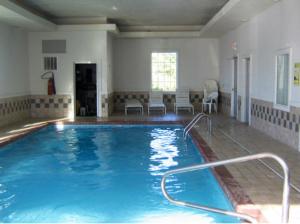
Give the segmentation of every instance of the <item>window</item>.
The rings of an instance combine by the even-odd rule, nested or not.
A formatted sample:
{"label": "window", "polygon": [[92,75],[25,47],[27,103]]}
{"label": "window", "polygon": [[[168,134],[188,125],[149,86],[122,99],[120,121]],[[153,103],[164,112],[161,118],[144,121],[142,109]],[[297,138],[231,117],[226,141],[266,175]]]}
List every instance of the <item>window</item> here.
{"label": "window", "polygon": [[163,52],[165,53],[152,53],[151,59],[152,61],[152,90],[165,91],[174,91],[176,90],[177,68],[177,53],[173,52],[167,52],[169,53]]}
{"label": "window", "polygon": [[280,53],[276,56],[276,90],[275,99],[276,105],[280,106],[278,107],[288,108],[289,104],[290,78],[290,53],[285,51]]}

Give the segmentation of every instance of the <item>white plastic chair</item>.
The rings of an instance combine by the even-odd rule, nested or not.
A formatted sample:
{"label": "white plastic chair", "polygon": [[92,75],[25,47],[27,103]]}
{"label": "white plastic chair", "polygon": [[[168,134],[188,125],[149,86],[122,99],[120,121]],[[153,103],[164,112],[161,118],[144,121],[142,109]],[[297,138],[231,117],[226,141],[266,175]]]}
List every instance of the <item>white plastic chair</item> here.
{"label": "white plastic chair", "polygon": [[204,97],[202,101],[202,113],[207,105],[209,108],[209,115],[212,111],[212,106],[215,112],[219,111],[218,110],[218,86],[216,81],[214,80],[206,80],[204,86]]}
{"label": "white plastic chair", "polygon": [[193,115],[194,113],[194,107],[190,102],[189,90],[183,89],[179,90],[176,90],[176,102],[174,104],[174,110],[178,115],[178,109],[188,109],[190,111],[192,110]]}
{"label": "white plastic chair", "polygon": [[214,111],[218,112],[216,111],[218,110],[217,107],[217,102],[218,96],[218,92],[213,92],[204,99],[203,98],[202,107],[202,112],[204,112],[204,107],[207,106],[209,107],[209,114],[211,114],[212,108],[213,106]]}
{"label": "white plastic chair", "polygon": [[163,96],[162,92],[150,92],[149,95],[148,112],[148,116],[150,113],[150,109],[157,108],[155,109],[159,108],[163,110],[164,114],[166,114],[166,107],[164,103],[163,102]]}

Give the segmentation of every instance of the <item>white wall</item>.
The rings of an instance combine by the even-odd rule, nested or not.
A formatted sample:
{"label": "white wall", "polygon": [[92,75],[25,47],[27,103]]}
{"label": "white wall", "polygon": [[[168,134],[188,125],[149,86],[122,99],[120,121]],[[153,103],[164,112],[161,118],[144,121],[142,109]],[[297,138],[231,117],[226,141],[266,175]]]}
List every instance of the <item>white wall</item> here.
{"label": "white wall", "polygon": [[[235,55],[239,56],[238,94],[244,96],[245,87],[244,89],[245,78],[243,70],[243,62],[242,58],[251,54],[253,59],[252,64],[252,80],[251,97],[273,102],[275,91],[275,54],[279,49],[292,48],[292,63],[300,62],[300,15],[299,11],[300,7],[300,0],[283,0],[271,7],[245,24],[221,37],[219,41],[220,51],[220,81],[222,90],[226,92],[231,92],[232,84],[232,67],[230,59]],[[296,87],[292,85],[291,94],[291,105],[300,107],[300,87]],[[232,50],[231,46],[232,42],[237,42],[237,51]]]}
{"label": "white wall", "polygon": [[107,91],[108,93],[112,93],[113,91],[113,77],[114,65],[113,56],[114,42],[114,38],[112,34],[108,33],[107,36]]}
{"label": "white wall", "polygon": [[20,29],[5,25],[0,23],[0,97],[5,97],[25,95],[29,94],[28,60],[27,39],[27,33]]}
{"label": "white wall", "polygon": [[203,82],[208,79],[218,79],[219,72],[218,49],[218,40],[214,39],[116,39],[114,42],[114,91],[147,91],[151,89],[151,51],[174,51],[178,52],[178,88],[189,88],[192,90],[202,90]]}
{"label": "white wall", "polygon": [[[100,31],[60,31],[56,32],[33,32],[29,33],[29,53],[30,89],[32,94],[47,94],[47,82],[40,77],[43,72],[43,56],[47,55],[42,53],[42,40],[53,39],[65,39],[67,44],[66,54],[51,54],[58,57],[58,69],[55,75],[57,94],[72,94],[74,90],[73,82],[74,80],[74,63],[85,63],[89,62],[93,63],[97,63],[97,75],[98,81],[101,81],[102,69],[105,67],[101,65],[107,61],[105,59],[106,55],[106,32]],[[103,83],[102,89],[106,89],[106,83]]]}
{"label": "white wall", "polygon": [[[93,63],[97,63],[98,110],[101,108],[101,94],[104,94],[108,92],[107,70],[107,31],[84,31],[67,31],[45,32],[33,32],[29,33],[29,56],[30,86],[31,94],[47,94],[47,81],[41,79],[40,75],[44,72],[43,67],[43,57],[46,54],[42,54],[42,40],[51,39],[65,39],[67,46],[66,53],[62,54],[52,54],[58,57],[58,68],[55,74],[55,81],[57,94],[69,94],[73,95],[74,91],[74,63],[85,63],[89,62]],[[98,115],[100,116],[100,109]]]}

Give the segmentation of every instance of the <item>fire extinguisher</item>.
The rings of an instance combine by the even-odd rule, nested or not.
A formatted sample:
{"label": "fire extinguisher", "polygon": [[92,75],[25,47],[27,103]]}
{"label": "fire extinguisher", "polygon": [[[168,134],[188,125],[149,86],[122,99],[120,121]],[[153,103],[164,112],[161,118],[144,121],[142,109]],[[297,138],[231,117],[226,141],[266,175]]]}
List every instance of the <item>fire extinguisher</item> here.
{"label": "fire extinguisher", "polygon": [[55,86],[54,77],[53,77],[49,79],[48,82],[48,95],[55,95],[56,94],[56,90]]}

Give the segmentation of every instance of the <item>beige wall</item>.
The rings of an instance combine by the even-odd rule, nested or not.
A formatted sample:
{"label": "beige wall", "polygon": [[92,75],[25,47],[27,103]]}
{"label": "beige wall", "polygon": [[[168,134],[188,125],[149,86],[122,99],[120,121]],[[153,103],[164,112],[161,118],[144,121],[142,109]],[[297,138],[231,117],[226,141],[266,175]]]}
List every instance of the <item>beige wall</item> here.
{"label": "beige wall", "polygon": [[29,94],[29,87],[28,64],[27,36],[27,33],[20,29],[0,23],[0,98],[7,97],[16,96],[20,96]]}
{"label": "beige wall", "polygon": [[154,51],[173,51],[178,52],[178,88],[188,88],[195,91],[202,90],[203,82],[208,79],[218,79],[219,73],[218,50],[218,41],[215,39],[201,39],[197,38],[193,39],[176,39],[172,38],[168,39],[147,38],[143,39],[116,39],[114,43],[114,91],[149,91],[151,87],[151,53]]}

